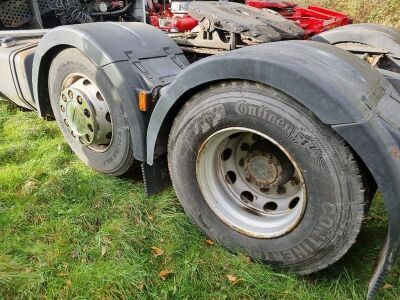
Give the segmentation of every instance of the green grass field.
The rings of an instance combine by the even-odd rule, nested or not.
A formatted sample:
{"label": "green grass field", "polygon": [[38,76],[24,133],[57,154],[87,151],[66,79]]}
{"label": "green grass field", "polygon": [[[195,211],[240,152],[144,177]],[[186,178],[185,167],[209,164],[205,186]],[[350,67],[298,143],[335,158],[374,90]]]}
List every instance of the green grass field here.
{"label": "green grass field", "polygon": [[[86,167],[76,158],[62,138],[55,123],[43,121],[37,118],[35,113],[25,113],[0,102],[0,299],[230,299],[363,299],[379,248],[386,233],[386,221],[382,198],[377,194],[356,244],[343,259],[334,265],[314,275],[303,277],[273,269],[264,263],[251,260],[241,253],[230,253],[220,246],[209,241],[189,222],[171,188],[158,196],[147,198],[140,180],[140,173],[123,179],[111,178],[95,173]],[[378,22],[400,28],[399,0],[338,0],[303,1],[349,12],[357,22]],[[382,299],[400,299],[400,266],[396,266],[377,298]]]}
{"label": "green grass field", "polygon": [[400,5],[400,0],[301,0],[299,1],[293,1],[300,3],[310,5],[316,5],[344,12],[348,14],[353,18],[354,22],[378,23],[400,29],[400,15],[399,11]]}
{"label": "green grass field", "polygon": [[[234,299],[362,299],[365,294],[373,266],[386,230],[383,203],[379,193],[375,198],[372,210],[364,225],[357,243],[343,259],[333,266],[312,276],[302,277],[270,268],[267,264],[251,260],[243,254],[229,252],[220,246],[209,241],[191,224],[183,212],[172,188],[153,198],[147,198],[137,173],[123,179],[106,177],[88,169],[76,158],[62,138],[55,123],[39,120],[34,112],[22,112],[4,103],[0,103],[0,299]],[[391,274],[379,296],[383,299],[400,299],[399,266]]]}

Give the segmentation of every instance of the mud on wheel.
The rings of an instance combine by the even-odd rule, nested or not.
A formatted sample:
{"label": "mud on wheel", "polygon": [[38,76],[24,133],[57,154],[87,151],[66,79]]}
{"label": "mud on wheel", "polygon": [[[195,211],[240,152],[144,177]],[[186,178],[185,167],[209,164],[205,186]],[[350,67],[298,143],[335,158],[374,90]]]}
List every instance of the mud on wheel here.
{"label": "mud on wheel", "polygon": [[361,169],[351,150],[333,130],[319,121],[313,114],[285,94],[264,85],[247,82],[233,81],[213,85],[193,96],[182,109],[175,121],[169,138],[169,165],[171,177],[178,196],[186,212],[207,236],[218,241],[233,251],[245,251],[253,257],[277,263],[303,274],[315,272],[335,262],[346,253],[355,240],[362,222],[366,198]]}
{"label": "mud on wheel", "polygon": [[105,73],[77,49],[68,49],[59,53],[52,62],[49,73],[49,89],[51,105],[56,119],[63,134],[70,147],[81,160],[92,168],[100,172],[112,175],[121,175],[130,169],[133,163],[132,148],[128,126],[123,112],[122,105],[112,95],[113,86]]}

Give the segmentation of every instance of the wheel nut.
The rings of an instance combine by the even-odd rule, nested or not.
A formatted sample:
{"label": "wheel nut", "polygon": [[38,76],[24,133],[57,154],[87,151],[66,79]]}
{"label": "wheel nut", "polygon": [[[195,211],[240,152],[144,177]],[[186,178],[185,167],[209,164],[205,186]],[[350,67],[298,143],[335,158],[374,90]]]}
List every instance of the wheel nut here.
{"label": "wheel nut", "polygon": [[68,91],[68,95],[71,100],[73,97],[73,92],[72,91]]}
{"label": "wheel nut", "polygon": [[67,97],[64,95],[62,95],[62,100],[65,102],[67,102]]}
{"label": "wheel nut", "polygon": [[277,190],[278,195],[279,194],[283,194],[286,193],[286,187],[284,186],[279,186]]}
{"label": "wheel nut", "polygon": [[291,180],[291,185],[294,186],[298,185],[300,182],[300,181],[297,177],[293,177]]}
{"label": "wheel nut", "polygon": [[84,114],[88,119],[90,117],[90,113],[88,109],[84,109]]}
{"label": "wheel nut", "polygon": [[239,160],[239,166],[243,167],[244,165],[244,159],[243,158]]}
{"label": "wheel nut", "polygon": [[82,104],[82,97],[80,96],[77,97],[77,102],[80,104]]}
{"label": "wheel nut", "polygon": [[245,143],[241,144],[241,147],[240,147],[242,151],[248,151],[250,147],[249,144]]}

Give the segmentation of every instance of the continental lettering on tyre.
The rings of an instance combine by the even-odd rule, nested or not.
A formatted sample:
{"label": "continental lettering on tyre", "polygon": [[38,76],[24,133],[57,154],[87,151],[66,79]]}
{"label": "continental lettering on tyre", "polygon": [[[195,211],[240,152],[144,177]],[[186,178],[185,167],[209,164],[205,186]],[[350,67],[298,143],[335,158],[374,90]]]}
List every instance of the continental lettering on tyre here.
{"label": "continental lettering on tyre", "polygon": [[276,126],[280,130],[287,136],[290,138],[293,143],[297,145],[305,151],[305,153],[309,158],[316,159],[320,158],[322,156],[320,148],[306,135],[298,128],[293,124],[283,117],[270,109],[264,105],[251,104],[246,101],[238,101],[235,106],[235,112],[240,115],[245,115],[254,117],[261,118]]}
{"label": "continental lettering on tyre", "polygon": [[328,202],[321,210],[322,214],[317,224],[313,229],[310,235],[301,243],[290,249],[280,251],[272,252],[267,252],[263,253],[266,260],[275,262],[284,261],[294,262],[305,259],[313,255],[314,255],[315,251],[319,248],[325,243],[328,238],[327,232],[334,226],[335,222],[336,206]]}
{"label": "continental lettering on tyre", "polygon": [[[222,103],[208,108],[201,113],[200,115],[195,118],[193,123],[192,123],[194,127],[194,133],[197,134],[201,133],[205,133],[209,131],[213,128],[217,126],[220,121],[226,117],[226,113],[225,108]],[[189,131],[192,131],[192,127],[191,130]]]}

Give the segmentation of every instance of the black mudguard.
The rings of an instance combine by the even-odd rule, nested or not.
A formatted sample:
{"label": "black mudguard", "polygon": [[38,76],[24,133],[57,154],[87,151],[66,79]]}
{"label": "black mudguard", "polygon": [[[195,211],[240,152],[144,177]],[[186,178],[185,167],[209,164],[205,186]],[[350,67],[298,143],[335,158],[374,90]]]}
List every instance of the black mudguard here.
{"label": "black mudguard", "polygon": [[[359,43],[367,45],[379,50],[379,49],[396,64],[400,67],[400,31],[391,28],[386,26],[375,24],[353,24],[326,31],[312,37],[312,40],[320,42],[332,44],[332,45],[349,42]],[[378,69],[391,83],[400,94],[400,73],[382,69]]]}
{"label": "black mudguard", "polygon": [[163,32],[149,25],[141,23],[121,23],[105,22],[57,27],[46,34],[41,40],[36,51],[33,66],[33,78],[34,96],[39,116],[44,117],[52,114],[47,88],[48,80],[48,71],[52,58],[60,51],[66,48],[73,47],[79,49],[95,63],[98,67],[103,69],[114,86],[114,99],[121,102],[129,123],[133,144],[134,157],[142,162],[146,158],[145,145],[146,126],[148,117],[138,109],[137,95],[139,90],[149,91],[158,86],[168,84],[183,68],[189,64],[180,48]]}
{"label": "black mudguard", "polygon": [[370,282],[369,299],[374,296],[384,277],[398,256],[400,239],[400,148],[400,96],[389,82],[376,70],[355,56],[343,50],[327,44],[305,41],[288,41],[254,46],[201,60],[187,68],[167,87],[161,91],[161,96],[154,110],[148,127],[147,144],[147,163],[151,165],[155,156],[162,154],[157,150],[164,148],[160,144],[166,139],[162,135],[166,132],[165,127],[170,125],[171,115],[177,112],[177,106],[181,106],[191,94],[203,86],[214,82],[232,79],[248,80],[263,83],[285,92],[308,108],[324,123],[336,130],[358,154],[372,173],[385,199],[385,206],[388,213],[389,232],[373,277]]}
{"label": "black mudguard", "polygon": [[356,42],[383,49],[389,52],[389,54],[400,59],[400,32],[394,29],[382,25],[374,24],[351,24],[326,31],[312,37],[312,40],[332,44],[347,42]]}

